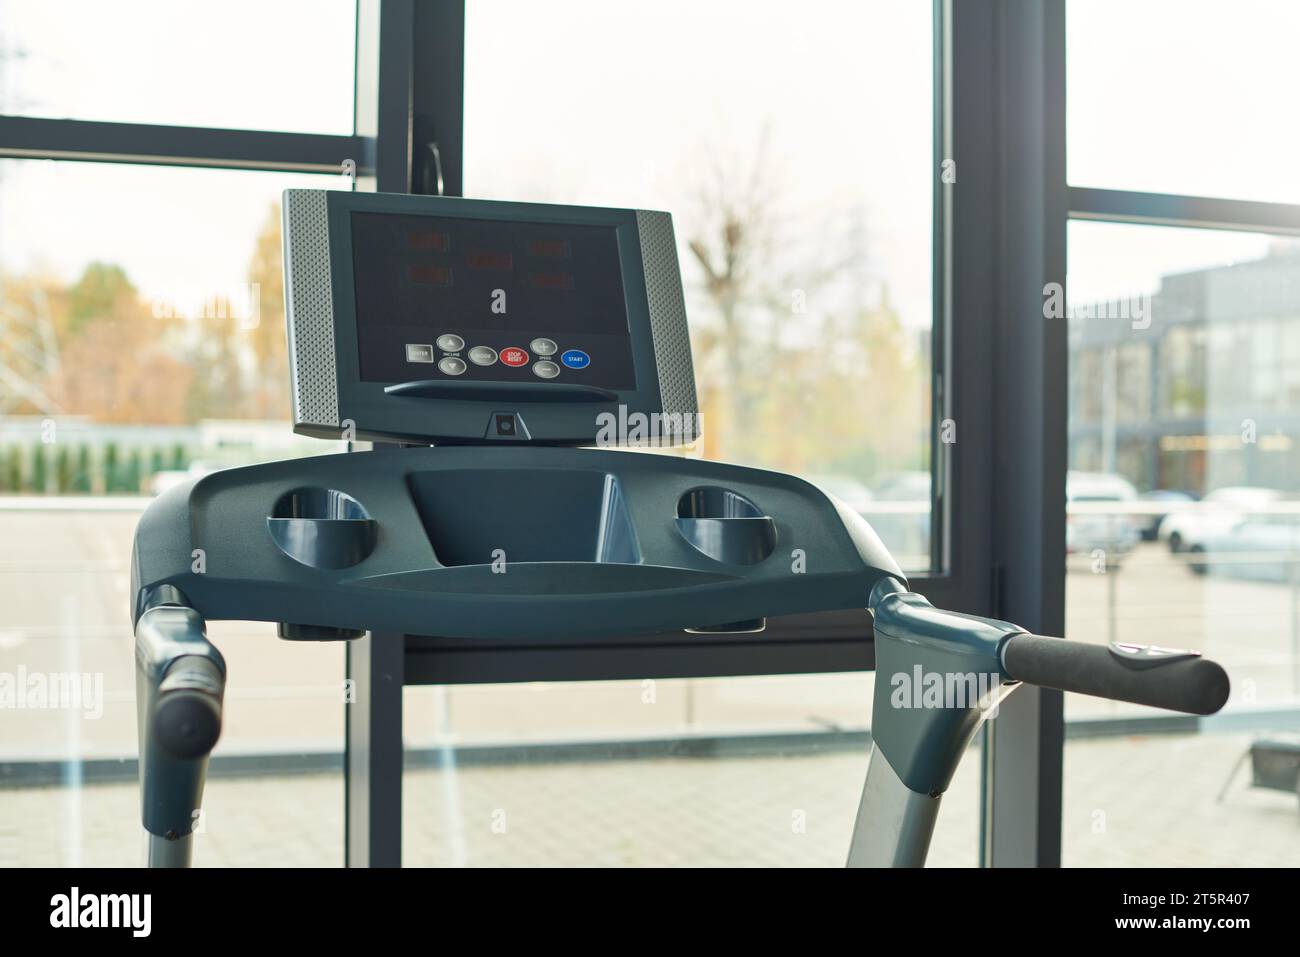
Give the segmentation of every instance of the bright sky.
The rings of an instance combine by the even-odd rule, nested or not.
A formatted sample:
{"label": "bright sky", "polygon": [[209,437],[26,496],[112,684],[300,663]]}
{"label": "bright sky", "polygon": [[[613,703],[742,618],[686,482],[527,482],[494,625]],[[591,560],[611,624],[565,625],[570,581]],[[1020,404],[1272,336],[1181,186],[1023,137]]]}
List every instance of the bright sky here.
{"label": "bright sky", "polygon": [[[466,169],[468,195],[669,208],[684,234],[693,226],[694,193],[716,168],[751,176],[760,143],[766,142],[771,193],[790,255],[777,268],[795,273],[829,258],[847,241],[872,279],[886,281],[906,323],[921,329],[930,322],[931,41],[929,0],[807,0],[795,7],[777,0],[668,0],[636,5],[605,0],[469,0],[467,33]],[[1278,0],[1238,0],[1229,6],[1203,0],[1075,0],[1069,4],[1070,179],[1078,184],[1300,201],[1293,159],[1300,151],[1292,101],[1300,65],[1291,48],[1300,32],[1300,4]],[[354,6],[349,0],[229,0],[217,5],[157,0],[0,0],[0,102],[7,113],[340,133],[350,129]],[[148,295],[227,288],[243,279],[255,233],[281,188],[337,183],[328,177],[0,160],[0,263],[8,270],[48,268],[70,279],[92,258],[120,262]],[[1071,229],[1073,299],[1144,291],[1161,272],[1261,255],[1266,237],[1080,225]]]}
{"label": "bright sky", "polygon": [[[1067,4],[1068,80],[1068,178],[1073,185],[1278,202],[1300,203],[1300,180],[1294,159],[1300,155],[1300,123],[1296,122],[1295,90],[1300,86],[1300,61],[1294,48],[1300,35],[1300,4],[1290,0],[1233,0],[1072,0]],[[1069,232],[1070,300],[1081,303],[1155,291],[1162,274],[1261,257],[1276,238],[1254,234],[1075,222]]]}
{"label": "bright sky", "polygon": [[574,0],[552,5],[518,0],[472,0],[467,9],[466,191],[473,195],[669,209],[675,217],[680,242],[696,232],[697,196],[721,168],[742,181],[754,175],[757,157],[766,149],[766,187],[778,225],[773,269],[794,288],[808,288],[810,313],[818,304],[808,272],[855,254],[868,280],[886,281],[905,321],[916,328],[930,325],[930,211],[933,176],[931,87],[932,33],[928,2],[847,3],[842,0],[806,0],[796,8],[774,0],[659,0],[651,5]]}

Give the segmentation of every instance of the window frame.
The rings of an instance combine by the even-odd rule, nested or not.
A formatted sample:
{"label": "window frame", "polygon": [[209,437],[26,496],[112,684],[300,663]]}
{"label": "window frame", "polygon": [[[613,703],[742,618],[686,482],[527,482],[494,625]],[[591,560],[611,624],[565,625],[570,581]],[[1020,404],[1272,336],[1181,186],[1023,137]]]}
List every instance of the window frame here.
{"label": "window frame", "polygon": [[[1061,229],[1067,230],[1070,222],[1078,221],[1256,233],[1289,236],[1300,235],[1300,205],[1230,198],[1092,187],[1072,182],[1063,163],[1059,187],[1066,206],[1066,217]],[[1067,101],[1067,84],[1064,71],[1049,93],[1061,116],[1065,116]],[[1168,726],[1170,717],[1133,718],[1128,724],[1134,731],[1158,721]],[[1057,42],[1064,65],[1067,48],[1065,25],[1062,21]],[[1056,864],[1060,859],[1059,791],[1057,801]],[[1178,719],[1189,731],[1200,727],[1196,718]],[[1062,736],[1055,762],[1058,768],[1063,767],[1064,740]],[[1168,397],[1161,393],[1153,410],[1159,416]],[[1064,262],[1059,282],[1068,296]],[[1192,338],[1188,345],[1189,350],[1205,347]],[[1063,153],[1067,145],[1063,129],[1059,143]],[[1052,0],[1061,5],[1063,19],[1066,0]],[[1062,420],[1062,432],[1068,434],[1066,423]]]}
{"label": "window frame", "polygon": [[[1062,327],[1040,323],[1043,282],[1063,281],[1067,217],[1156,217],[1171,223],[1300,230],[1300,208],[1070,188],[1065,178],[1065,0],[1026,5],[1015,0],[935,0],[933,261],[932,574],[912,577],[912,585],[939,606],[1013,619],[1032,630],[1056,634],[1063,625],[1067,351]],[[0,116],[0,156],[299,172],[339,172],[345,158],[356,161],[359,184],[382,191],[461,193],[464,62],[464,0],[358,0],[354,133],[346,136]],[[402,685],[408,683],[865,671],[875,665],[866,612],[833,612],[775,621],[759,639],[618,638],[559,657],[536,649],[373,635],[347,645],[348,676],[357,682],[358,703],[346,708],[345,797],[348,865],[400,863]],[[982,855],[985,864],[1059,864],[1063,726],[1060,694],[1025,690],[1009,700],[985,737]],[[939,170],[945,157],[958,160],[958,183],[942,184]],[[940,423],[949,417],[959,425],[956,445],[939,441]]]}

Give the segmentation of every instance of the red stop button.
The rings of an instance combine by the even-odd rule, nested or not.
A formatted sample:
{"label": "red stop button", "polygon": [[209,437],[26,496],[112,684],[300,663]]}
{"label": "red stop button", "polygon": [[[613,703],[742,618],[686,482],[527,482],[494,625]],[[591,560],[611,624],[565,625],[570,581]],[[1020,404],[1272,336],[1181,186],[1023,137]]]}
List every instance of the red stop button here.
{"label": "red stop button", "polygon": [[500,361],[507,366],[516,367],[521,367],[526,365],[529,361],[529,355],[524,349],[516,347],[508,347],[501,350],[499,354]]}

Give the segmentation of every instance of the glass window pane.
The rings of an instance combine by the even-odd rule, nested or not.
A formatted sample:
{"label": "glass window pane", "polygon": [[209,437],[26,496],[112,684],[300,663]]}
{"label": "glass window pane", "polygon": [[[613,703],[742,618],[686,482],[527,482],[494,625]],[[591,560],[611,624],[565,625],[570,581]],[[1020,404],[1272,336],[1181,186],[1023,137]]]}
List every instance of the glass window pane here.
{"label": "glass window pane", "polygon": [[1074,221],[1068,228],[1071,396],[1067,496],[1067,638],[1198,648],[1225,665],[1234,691],[1223,716],[1170,726],[1168,713],[1073,694],[1066,699],[1064,863],[1097,866],[1293,866],[1300,862],[1294,772],[1300,750],[1290,752],[1290,788],[1250,787],[1253,772],[1236,764],[1251,747],[1261,754],[1300,722],[1300,404],[1280,387],[1288,377],[1285,341],[1300,333],[1300,242],[1264,235]]}
{"label": "glass window pane", "polygon": [[[684,2],[632,5],[576,0],[544,5],[513,0],[467,4],[465,183],[467,196],[670,210],[675,218],[706,437],[687,453],[779,469],[810,477],[866,515],[907,569],[929,569],[930,489],[931,192],[934,184],[931,5],[813,1],[797,11],[767,0],[743,6]],[[405,860],[426,864],[842,865],[866,768],[872,675],[819,676],[406,689]],[[931,862],[974,866],[978,853],[978,761],[967,761],[945,801]],[[639,56],[608,37],[637,35]]]}
{"label": "glass window pane", "polygon": [[1067,4],[1068,172],[1071,185],[1291,203],[1300,203],[1300,182],[1290,158],[1300,153],[1300,126],[1288,119],[1294,115],[1293,92],[1300,78],[1300,65],[1294,53],[1295,36],[1300,35],[1300,6],[1288,0],[1237,0],[1229,10],[1214,0],[1072,0]]}
{"label": "glass window pane", "polygon": [[[132,536],[141,512],[158,491],[220,467],[342,449],[341,444],[292,436],[289,422],[282,304],[278,202],[282,188],[342,185],[341,177],[8,160],[0,162],[0,542],[0,674],[48,682],[51,676],[86,675],[74,700],[24,697],[24,706],[0,709],[0,820],[24,822],[14,841],[0,831],[0,863],[117,866],[140,862],[139,795],[133,760],[137,750],[129,581]],[[227,720],[208,778],[203,839],[196,841],[196,864],[339,864],[343,860],[339,755],[342,748],[342,647],[331,643],[282,643],[270,624],[215,622],[208,629],[228,665]],[[304,763],[305,776],[257,776],[259,771],[283,766],[286,754]]]}
{"label": "glass window pane", "polygon": [[281,0],[275,3],[235,0],[209,5],[152,0],[120,0],[111,4],[91,0],[0,0],[0,114],[155,124],[346,134],[353,131],[355,35],[355,0]]}
{"label": "glass window pane", "polygon": [[[874,674],[405,688],[404,699],[405,744],[403,862],[409,866],[821,866],[843,867],[866,771]],[[929,866],[974,866],[978,858],[980,761],[972,748],[945,796],[928,859]]]}
{"label": "glass window pane", "polygon": [[[789,6],[769,0],[740,6],[682,1],[635,5],[573,0],[556,4],[488,0],[467,5],[465,182],[467,196],[670,210],[674,214],[704,420],[704,438],[695,454],[800,473],[819,482],[867,516],[907,570],[929,570],[931,257],[933,160],[932,36],[930,4],[811,2],[791,18]],[[647,55],[628,56],[628,46],[607,39],[632,34]]]}

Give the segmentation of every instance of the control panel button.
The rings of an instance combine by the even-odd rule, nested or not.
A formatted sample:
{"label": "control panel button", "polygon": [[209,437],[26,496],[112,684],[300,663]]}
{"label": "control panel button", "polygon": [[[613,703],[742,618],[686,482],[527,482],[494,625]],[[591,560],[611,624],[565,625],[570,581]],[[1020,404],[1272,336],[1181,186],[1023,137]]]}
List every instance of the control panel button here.
{"label": "control panel button", "polygon": [[453,376],[457,376],[462,374],[466,371],[467,365],[462,359],[454,356],[446,356],[439,361],[438,366],[439,370],[445,374]]}
{"label": "control panel button", "polygon": [[429,344],[414,344],[408,343],[406,346],[406,361],[413,363],[431,363],[435,361],[433,346]]}
{"label": "control panel button", "polygon": [[561,360],[566,367],[573,369],[582,369],[588,366],[591,360],[588,354],[581,350],[575,349],[571,349],[564,352],[561,357]]}
{"label": "control panel button", "polygon": [[471,362],[479,366],[491,366],[497,361],[498,355],[495,349],[485,346],[474,346],[469,351],[468,356]]}
{"label": "control panel button", "polygon": [[547,360],[539,360],[533,367],[534,374],[543,379],[551,379],[556,377],[560,373],[560,368],[554,362]]}
{"label": "control panel button", "polygon": [[502,363],[511,367],[521,367],[527,365],[529,361],[529,356],[527,352],[521,348],[515,347],[508,347],[501,350],[499,356]]}
{"label": "control panel button", "polygon": [[530,348],[535,355],[548,357],[553,355],[558,351],[558,346],[553,340],[546,338],[537,338],[531,341]]}
{"label": "control panel button", "polygon": [[465,347],[465,342],[463,338],[458,335],[452,334],[445,334],[440,336],[436,339],[436,343],[439,349],[445,352],[459,352]]}

